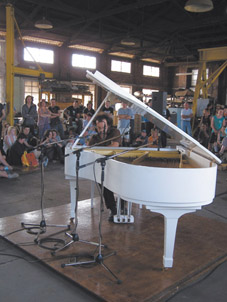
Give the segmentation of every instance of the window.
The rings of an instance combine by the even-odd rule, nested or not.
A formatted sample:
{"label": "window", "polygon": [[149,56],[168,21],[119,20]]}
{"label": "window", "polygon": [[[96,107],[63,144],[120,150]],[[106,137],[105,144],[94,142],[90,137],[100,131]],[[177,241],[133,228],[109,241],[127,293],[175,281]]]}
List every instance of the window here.
{"label": "window", "polygon": [[26,80],[25,79],[24,86],[24,100],[28,94],[29,95],[33,96],[34,100],[33,99],[34,104],[38,105],[39,99],[39,83],[38,81]]}
{"label": "window", "polygon": [[[196,85],[198,74],[198,69],[194,69],[192,70],[191,85],[193,87],[197,86]],[[208,80],[209,73],[209,69],[206,69],[206,77]]]}
{"label": "window", "polygon": [[111,71],[122,72],[127,73],[131,73],[131,63],[129,62],[119,61],[115,60],[111,60]]}
{"label": "window", "polygon": [[42,49],[36,48],[26,47],[28,48],[24,48],[24,60],[27,61],[34,61],[42,63],[46,63],[53,64],[54,62],[54,52],[51,50]]}
{"label": "window", "polygon": [[77,54],[73,54],[72,57],[72,66],[75,67],[86,68],[95,69],[96,67],[96,57],[81,55]]}
{"label": "window", "polygon": [[160,75],[160,69],[161,68],[152,66],[144,65],[143,66],[143,75],[146,76],[159,77]]}

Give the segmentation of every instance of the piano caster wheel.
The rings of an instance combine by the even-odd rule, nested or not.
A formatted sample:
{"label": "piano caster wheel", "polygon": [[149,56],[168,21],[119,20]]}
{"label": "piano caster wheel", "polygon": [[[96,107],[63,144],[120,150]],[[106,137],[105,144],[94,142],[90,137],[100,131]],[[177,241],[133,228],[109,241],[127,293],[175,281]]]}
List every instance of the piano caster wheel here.
{"label": "piano caster wheel", "polygon": [[73,223],[74,222],[74,218],[70,218],[70,223]]}

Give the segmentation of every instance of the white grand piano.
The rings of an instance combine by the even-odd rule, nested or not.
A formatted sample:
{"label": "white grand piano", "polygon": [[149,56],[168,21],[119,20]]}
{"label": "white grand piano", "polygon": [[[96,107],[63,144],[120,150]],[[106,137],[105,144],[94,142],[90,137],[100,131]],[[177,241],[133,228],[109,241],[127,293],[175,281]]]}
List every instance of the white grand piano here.
{"label": "white grand piano", "polygon": [[[215,193],[216,184],[217,164],[221,163],[218,158],[194,139],[139,100],[125,91],[119,86],[99,72],[92,73],[87,70],[87,77],[94,83],[100,86],[108,92],[107,96],[111,102],[117,99],[126,103],[137,113],[142,115],[151,120],[158,127],[180,143],[175,149],[157,149],[145,148],[138,150],[131,150],[127,152],[106,161],[104,186],[111,190],[125,200],[132,203],[143,205],[150,211],[160,213],[164,216],[165,227],[163,264],[165,268],[173,266],[173,256],[177,224],[180,217],[185,214],[193,212],[199,209],[203,206],[212,203]],[[71,217],[74,217],[75,196],[76,157],[72,152],[81,147],[77,145],[77,140],[73,146],[66,147],[66,154],[71,154],[66,158],[65,165],[65,178],[70,180],[71,202]],[[80,164],[90,163],[100,157],[121,153],[124,148],[118,148],[97,147],[85,149],[81,152]],[[79,170],[79,177],[94,181],[101,182],[101,168],[100,164],[95,164]],[[104,100],[99,108],[101,108],[105,100]]]}

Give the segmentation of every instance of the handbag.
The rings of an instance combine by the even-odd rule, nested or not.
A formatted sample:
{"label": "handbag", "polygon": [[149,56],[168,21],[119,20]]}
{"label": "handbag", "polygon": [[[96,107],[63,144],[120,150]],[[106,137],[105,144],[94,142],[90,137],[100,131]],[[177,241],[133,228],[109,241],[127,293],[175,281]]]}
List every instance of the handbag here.
{"label": "handbag", "polygon": [[37,159],[36,158],[34,153],[33,152],[29,153],[26,152],[28,151],[24,151],[23,155],[21,157],[21,161],[23,166],[32,167],[37,167],[39,164]]}

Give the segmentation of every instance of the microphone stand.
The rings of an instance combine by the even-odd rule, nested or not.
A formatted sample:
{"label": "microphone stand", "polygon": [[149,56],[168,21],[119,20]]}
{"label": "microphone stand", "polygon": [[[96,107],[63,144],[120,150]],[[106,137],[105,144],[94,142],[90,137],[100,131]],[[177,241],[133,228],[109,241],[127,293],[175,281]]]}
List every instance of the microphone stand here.
{"label": "microphone stand", "polygon": [[[53,256],[57,253],[61,251],[69,246],[75,242],[80,242],[97,246],[99,246],[99,243],[92,242],[80,239],[78,233],[77,234],[78,216],[77,214],[78,212],[79,191],[79,174],[80,164],[79,164],[81,153],[82,152],[84,148],[79,148],[81,149],[77,149],[73,154],[76,154],[76,189],[75,187],[76,192],[75,211],[75,224],[74,229],[73,229],[71,234],[67,232],[65,234],[72,239],[71,240],[63,246],[58,249],[55,250],[51,253]],[[67,154],[64,156],[68,156],[70,154]],[[105,246],[103,245],[103,247],[107,247]]]}
{"label": "microphone stand", "polygon": [[103,248],[102,241],[102,214],[104,210],[103,191],[104,193],[104,173],[106,162],[109,158],[109,157],[98,158],[95,162],[89,163],[90,164],[80,166],[81,169],[81,167],[85,167],[96,162],[101,164],[101,190],[100,199],[99,220],[99,237],[98,250],[98,254],[93,260],[87,261],[81,261],[73,263],[63,264],[60,266],[63,268],[69,266],[74,266],[90,264],[96,263],[99,264],[105,269],[113,276],[117,283],[117,284],[121,284],[122,282],[104,263],[105,259],[111,256],[116,255],[115,251],[109,254],[104,256],[102,253],[102,246]]}
{"label": "microphone stand", "polygon": [[[34,241],[39,244],[41,243],[40,241],[44,239],[39,240],[39,236],[44,233],[46,232],[46,228],[49,227],[64,227],[68,229],[70,229],[70,225],[61,225],[49,224],[47,225],[45,220],[44,213],[43,199],[44,193],[44,168],[46,159],[44,155],[44,151],[46,147],[47,146],[41,145],[37,146],[40,148],[41,148],[40,160],[41,164],[41,218],[40,224],[28,223],[21,222],[21,226],[29,233],[35,235],[37,235]],[[54,241],[53,237],[52,239],[52,243]],[[59,240],[56,241],[59,242]],[[50,145],[53,143],[49,144]]]}
{"label": "microphone stand", "polygon": [[[78,174],[78,172],[79,168],[83,168],[93,164],[96,163],[100,163],[101,165],[101,190],[100,199],[99,220],[99,233],[98,254],[93,260],[87,261],[79,261],[72,263],[62,264],[61,267],[63,268],[69,266],[76,266],[83,265],[92,264],[96,263],[99,264],[105,269],[113,276],[117,283],[117,284],[121,284],[123,282],[105,265],[104,260],[109,257],[117,254],[116,251],[104,256],[102,253],[102,246],[103,248],[102,241],[102,214],[104,210],[104,203],[103,199],[104,199],[103,195],[104,189],[104,179],[105,173],[104,173],[107,159],[108,160],[114,158],[122,154],[124,154],[128,152],[138,150],[144,147],[146,147],[150,144],[145,144],[145,145],[137,147],[138,148],[128,149],[113,155],[99,158],[92,162],[79,166],[79,158],[77,161],[77,167],[76,169]],[[54,254],[74,242],[73,237],[71,234],[72,241],[68,243],[65,247],[61,248],[51,254]],[[75,225],[77,225],[77,216],[75,216],[76,222],[75,220]],[[79,193],[77,192],[76,196]],[[77,174],[77,178],[78,180],[78,176]],[[73,152],[77,152],[77,149],[76,151]]]}

